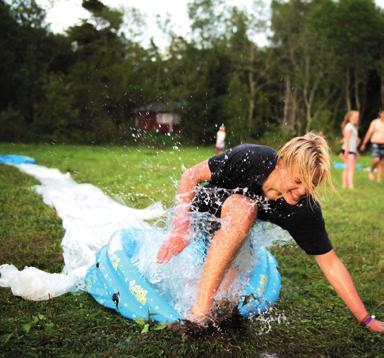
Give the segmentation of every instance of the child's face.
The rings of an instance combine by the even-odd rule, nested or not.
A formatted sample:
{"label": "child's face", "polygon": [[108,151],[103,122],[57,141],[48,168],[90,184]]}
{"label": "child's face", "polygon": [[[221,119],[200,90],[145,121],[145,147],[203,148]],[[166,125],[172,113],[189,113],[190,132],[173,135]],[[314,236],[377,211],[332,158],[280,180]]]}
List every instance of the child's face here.
{"label": "child's face", "polygon": [[281,189],[282,195],[285,201],[290,205],[295,205],[304,197],[309,193],[304,183],[299,174],[298,170],[294,168],[283,168],[281,180]]}
{"label": "child's face", "polygon": [[279,160],[276,170],[275,174],[277,179],[274,182],[270,187],[266,188],[267,190],[266,194],[269,199],[276,200],[282,198],[290,205],[296,205],[302,198],[306,196],[309,192],[300,176],[298,168],[287,168],[282,160]]}
{"label": "child's face", "polygon": [[353,112],[350,116],[349,121],[351,124],[356,125],[358,123],[359,119],[359,114],[355,112]]}

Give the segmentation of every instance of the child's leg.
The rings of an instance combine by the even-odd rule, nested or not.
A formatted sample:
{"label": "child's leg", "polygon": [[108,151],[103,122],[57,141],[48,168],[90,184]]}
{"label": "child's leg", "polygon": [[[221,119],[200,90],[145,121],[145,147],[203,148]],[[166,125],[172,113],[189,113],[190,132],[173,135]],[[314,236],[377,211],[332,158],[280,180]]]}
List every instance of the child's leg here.
{"label": "child's leg", "polygon": [[381,183],[382,179],[382,174],[384,170],[384,159],[380,160],[380,161],[378,165],[377,178],[377,182],[380,183]]}
{"label": "child's leg", "polygon": [[348,154],[348,157],[346,161],[347,182],[347,188],[352,189],[354,188],[354,175],[356,163],[355,155],[351,154]]}
{"label": "child's leg", "polygon": [[379,163],[380,162],[380,158],[378,157],[374,157],[372,162],[369,174],[369,178],[372,182],[374,179],[374,171]]}
{"label": "child's leg", "polygon": [[348,186],[348,179],[347,165],[347,161],[344,156],[344,152],[341,152],[339,156],[342,161],[344,162],[344,166],[342,174],[342,188],[347,188]]}
{"label": "child's leg", "polygon": [[342,188],[347,188],[348,186],[348,181],[347,179],[348,175],[347,166],[347,162],[348,161],[344,160],[344,168],[342,174]]}
{"label": "child's leg", "polygon": [[221,228],[215,233],[208,251],[201,278],[199,290],[194,304],[189,317],[193,321],[202,321],[209,312],[211,308],[214,296],[223,278],[225,272],[236,255],[238,251],[248,234],[257,217],[257,207],[248,197],[236,194],[229,197],[224,203],[221,213]]}
{"label": "child's leg", "polygon": [[234,282],[240,273],[236,268],[231,267],[227,270],[226,270],[225,274],[221,283],[217,291],[218,294],[224,296],[228,296],[229,292],[229,289],[231,289]]}

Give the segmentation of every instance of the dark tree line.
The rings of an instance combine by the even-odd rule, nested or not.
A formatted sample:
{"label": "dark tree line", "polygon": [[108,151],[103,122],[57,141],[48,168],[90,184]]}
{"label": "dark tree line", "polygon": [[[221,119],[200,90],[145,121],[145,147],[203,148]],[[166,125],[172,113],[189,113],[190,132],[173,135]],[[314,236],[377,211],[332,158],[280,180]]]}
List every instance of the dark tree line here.
{"label": "dark tree line", "polygon": [[[361,130],[365,130],[380,108],[384,106],[384,13],[370,0],[296,0],[272,2],[270,26],[260,14],[265,10],[256,0],[252,13],[227,5],[224,0],[191,0],[188,4],[192,35],[191,39],[185,39],[174,33],[168,18],[160,26],[169,40],[168,49],[160,51],[153,40],[148,48],[141,45],[137,36],[145,26],[140,13],[133,9],[125,13],[109,8],[98,0],[83,0],[83,7],[92,14],[91,19],[71,28],[64,34],[52,34],[45,23],[45,12],[32,0],[0,1],[0,57],[0,141],[46,141],[80,143],[130,143],[133,129],[132,113],[135,108],[151,102],[178,103],[183,116],[182,138],[185,142],[202,143],[207,140],[211,141],[220,123],[224,122],[229,130],[232,143],[255,140],[262,136],[288,136],[321,129],[330,135],[338,132],[342,116],[348,109],[358,109],[362,115]],[[260,47],[252,40],[254,32],[266,32],[268,26],[273,35],[268,46]]]}

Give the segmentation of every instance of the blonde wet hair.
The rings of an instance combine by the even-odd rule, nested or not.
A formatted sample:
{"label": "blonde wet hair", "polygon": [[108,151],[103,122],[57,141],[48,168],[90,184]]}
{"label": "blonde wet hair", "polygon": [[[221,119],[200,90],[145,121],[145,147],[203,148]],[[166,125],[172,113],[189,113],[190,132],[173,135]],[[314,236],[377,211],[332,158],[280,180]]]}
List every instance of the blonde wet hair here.
{"label": "blonde wet hair", "polygon": [[309,195],[315,199],[319,199],[316,188],[320,186],[324,187],[328,184],[333,188],[330,165],[330,155],[329,147],[326,140],[322,137],[311,132],[302,136],[293,138],[288,142],[278,151],[279,159],[282,159],[287,168],[298,171],[299,178],[305,186]]}

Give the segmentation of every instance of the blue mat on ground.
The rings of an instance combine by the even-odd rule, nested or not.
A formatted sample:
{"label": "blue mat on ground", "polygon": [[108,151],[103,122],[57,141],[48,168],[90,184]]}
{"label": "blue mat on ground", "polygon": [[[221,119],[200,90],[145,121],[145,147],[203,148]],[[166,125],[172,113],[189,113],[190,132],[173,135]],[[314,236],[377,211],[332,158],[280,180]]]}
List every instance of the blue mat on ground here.
{"label": "blue mat on ground", "polygon": [[[341,162],[334,162],[333,165],[334,169],[342,169],[342,171],[345,167],[345,163]],[[356,166],[358,170],[362,170],[363,169],[363,165],[361,163],[357,163]]]}
{"label": "blue mat on ground", "polygon": [[[111,251],[107,244],[98,252],[95,264],[89,268],[85,278],[85,290],[92,295],[96,301],[108,308],[113,309],[123,316],[130,319],[149,318],[159,322],[173,322],[181,319],[180,314],[172,305],[172,298],[162,292],[154,285],[149,282],[138,270],[131,260],[140,247],[139,239],[147,235],[153,235],[155,230],[163,230],[152,226],[147,228],[129,229],[118,232],[121,242],[116,250],[116,244]],[[281,281],[277,263],[273,256],[264,247],[258,247],[253,253],[257,258],[256,265],[248,270],[248,277],[240,277],[241,282],[246,282],[242,288],[238,306],[239,311],[243,317],[248,318],[259,314],[265,311],[278,300],[281,286]]]}
{"label": "blue mat on ground", "polygon": [[36,163],[35,159],[25,156],[21,155],[9,154],[5,155],[0,155],[0,164],[34,164]]}

